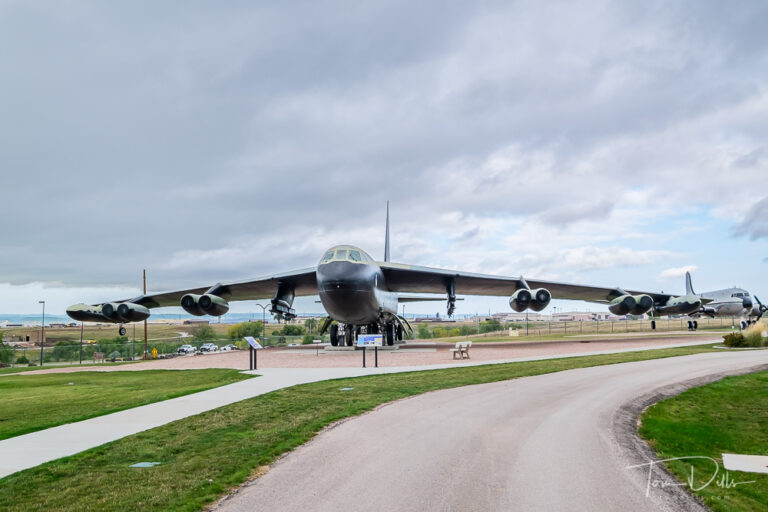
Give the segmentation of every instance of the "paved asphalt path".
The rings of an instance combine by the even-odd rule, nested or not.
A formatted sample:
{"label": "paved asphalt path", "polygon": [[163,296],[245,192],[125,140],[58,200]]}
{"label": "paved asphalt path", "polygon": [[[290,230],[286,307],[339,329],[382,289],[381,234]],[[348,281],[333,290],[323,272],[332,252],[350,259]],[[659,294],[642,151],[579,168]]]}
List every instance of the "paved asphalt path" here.
{"label": "paved asphalt path", "polygon": [[434,392],[390,404],[368,414],[339,424],[277,462],[267,473],[221,503],[218,510],[345,511],[475,510],[574,511],[648,511],[697,509],[696,503],[675,501],[685,493],[652,489],[646,497],[647,469],[626,469],[629,465],[647,462],[647,454],[638,453],[636,437],[617,427],[621,409],[660,388],[721,373],[736,373],[768,363],[768,351],[721,352],[581,369],[514,380]]}

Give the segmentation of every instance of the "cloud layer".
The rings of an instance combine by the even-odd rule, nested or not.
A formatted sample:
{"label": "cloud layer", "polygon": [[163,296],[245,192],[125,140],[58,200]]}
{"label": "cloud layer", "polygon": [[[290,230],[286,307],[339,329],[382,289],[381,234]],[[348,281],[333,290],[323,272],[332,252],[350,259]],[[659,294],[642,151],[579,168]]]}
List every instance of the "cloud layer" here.
{"label": "cloud layer", "polygon": [[393,258],[403,261],[517,275],[630,283],[636,288],[671,265],[689,265],[710,246],[679,247],[672,242],[682,234],[724,224],[731,234],[760,243],[768,236],[765,179],[768,173],[767,5],[755,1],[736,8],[717,2],[618,4],[606,1],[522,2],[360,4],[303,2],[265,6],[246,2],[227,5],[81,2],[75,4],[10,2],[0,8],[0,157],[5,195],[0,254],[0,281],[21,298],[28,283],[57,283],[65,288],[134,287],[142,268],[149,268],[153,288],[170,288],[252,276],[313,265],[328,245],[351,242],[380,257],[383,250],[383,207],[388,198],[393,206]]}

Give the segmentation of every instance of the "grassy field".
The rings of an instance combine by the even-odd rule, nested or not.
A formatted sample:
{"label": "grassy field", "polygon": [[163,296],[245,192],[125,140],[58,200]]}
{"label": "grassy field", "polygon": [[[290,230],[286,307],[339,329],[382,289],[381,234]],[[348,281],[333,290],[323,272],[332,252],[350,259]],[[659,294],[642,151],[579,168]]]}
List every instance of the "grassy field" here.
{"label": "grassy field", "polygon": [[[752,483],[729,487],[722,478],[725,474],[722,464],[722,453],[768,455],[768,371],[749,375],[730,377],[709,385],[692,389],[650,407],[643,417],[640,433],[656,451],[659,459],[699,455],[715,458],[720,465],[720,472],[714,483],[694,493],[713,511],[752,511],[768,509],[768,475],[737,472],[727,474],[730,482],[756,481]],[[696,477],[695,487],[701,487],[715,471],[711,461],[684,460],[670,462],[666,467],[682,481],[687,481],[693,466]]]}
{"label": "grassy field", "polygon": [[[0,480],[0,509],[5,510],[198,510],[261,471],[279,456],[308,441],[324,427],[340,419],[360,414],[384,403],[438,389],[505,380],[583,367],[709,352],[710,346],[681,348],[430,371],[335,380],[292,387],[224,407],[125,438],[97,448],[12,475]],[[162,464],[153,468],[137,469],[128,467],[138,461],[156,461]],[[342,393],[339,388],[353,388]],[[324,477],[321,467],[317,476]]]}
{"label": "grassy field", "polygon": [[20,376],[8,376],[0,378],[0,440],[66,423],[73,422],[216,387],[249,378],[235,370],[211,369],[178,371],[158,370],[135,372],[85,372]]}

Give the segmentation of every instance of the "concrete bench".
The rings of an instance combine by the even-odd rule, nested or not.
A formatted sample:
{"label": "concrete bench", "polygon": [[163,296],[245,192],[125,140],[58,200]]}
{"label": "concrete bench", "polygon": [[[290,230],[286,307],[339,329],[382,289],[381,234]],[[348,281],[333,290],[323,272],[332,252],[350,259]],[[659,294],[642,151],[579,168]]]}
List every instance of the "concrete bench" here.
{"label": "concrete bench", "polygon": [[457,354],[461,360],[465,358],[470,359],[469,353],[469,349],[472,345],[472,341],[467,341],[465,342],[460,342],[456,343],[454,348],[450,349],[452,353],[454,359],[456,359]]}

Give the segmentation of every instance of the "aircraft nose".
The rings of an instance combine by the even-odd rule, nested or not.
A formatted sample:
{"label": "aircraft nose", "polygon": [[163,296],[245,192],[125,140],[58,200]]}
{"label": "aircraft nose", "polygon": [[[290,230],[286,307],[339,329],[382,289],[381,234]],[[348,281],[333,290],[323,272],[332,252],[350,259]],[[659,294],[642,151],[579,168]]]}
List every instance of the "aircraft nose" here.
{"label": "aircraft nose", "polygon": [[753,303],[751,299],[749,298],[744,298],[743,301],[743,307],[746,309],[750,309],[753,307]]}

